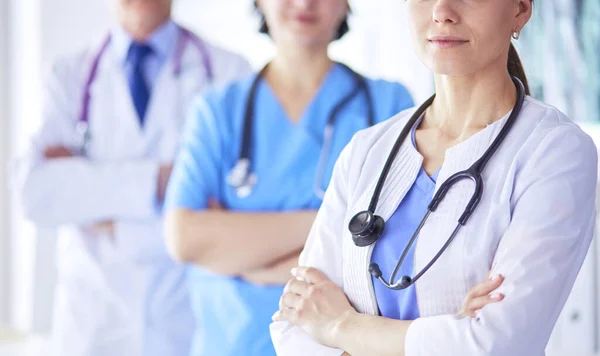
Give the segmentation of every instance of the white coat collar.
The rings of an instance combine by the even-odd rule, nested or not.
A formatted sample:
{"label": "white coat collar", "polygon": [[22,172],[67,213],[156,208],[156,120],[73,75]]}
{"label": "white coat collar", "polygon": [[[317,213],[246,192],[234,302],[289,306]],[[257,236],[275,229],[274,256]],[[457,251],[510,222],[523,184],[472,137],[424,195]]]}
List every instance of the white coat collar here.
{"label": "white coat collar", "polygon": [[[178,27],[173,21],[169,20],[164,24],[159,27],[151,34],[146,43],[153,49],[153,55],[158,56],[161,61],[165,61],[173,54],[179,33]],[[131,35],[121,26],[115,25],[111,31],[111,48],[118,61],[124,66],[127,60],[130,47],[133,42]]]}

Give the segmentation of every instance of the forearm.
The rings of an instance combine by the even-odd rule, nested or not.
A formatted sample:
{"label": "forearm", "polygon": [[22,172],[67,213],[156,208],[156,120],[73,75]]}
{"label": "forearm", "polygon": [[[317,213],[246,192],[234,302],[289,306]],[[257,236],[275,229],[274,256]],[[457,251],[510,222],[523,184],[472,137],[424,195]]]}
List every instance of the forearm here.
{"label": "forearm", "polygon": [[257,270],[271,265],[283,257],[301,249],[304,245],[316,213],[315,211],[305,211],[274,213],[250,213],[215,210],[195,211],[180,209],[168,214],[166,222],[168,243],[169,249],[173,257],[183,262],[196,264],[220,274],[231,275],[239,275],[248,271]]}
{"label": "forearm", "polygon": [[250,271],[246,273],[242,273],[241,277],[248,282],[259,285],[283,285],[292,278],[291,269],[298,266],[298,259],[301,251],[299,250],[283,258],[272,265],[259,269]]}
{"label": "forearm", "polygon": [[378,355],[385,356],[405,356],[405,339],[407,331],[413,321],[396,320],[377,316],[354,313],[340,324],[337,331],[336,338],[336,345],[339,349],[346,350],[345,356],[362,356]]}
{"label": "forearm", "polygon": [[77,224],[93,223],[98,221],[122,219],[145,219],[156,215],[156,177],[159,165],[149,161],[142,161],[115,163],[96,163],[80,157],[41,161],[28,168],[23,174],[20,190],[25,216],[40,225],[50,227],[68,223]]}

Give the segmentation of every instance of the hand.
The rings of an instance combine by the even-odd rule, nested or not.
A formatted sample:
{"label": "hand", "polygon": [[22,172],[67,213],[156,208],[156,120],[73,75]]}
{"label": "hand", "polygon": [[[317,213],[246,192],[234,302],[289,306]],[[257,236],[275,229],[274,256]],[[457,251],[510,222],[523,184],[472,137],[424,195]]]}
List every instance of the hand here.
{"label": "hand", "polygon": [[504,280],[504,276],[498,275],[494,276],[492,280],[489,273],[486,281],[471,288],[466,297],[460,310],[457,315],[461,317],[475,317],[477,312],[485,306],[489,304],[501,301],[504,297],[504,295],[499,293],[490,293],[501,285]]}
{"label": "hand", "polygon": [[273,321],[288,321],[301,328],[310,335],[316,341],[326,346],[335,347],[336,332],[340,324],[357,313],[351,305],[341,288],[331,281],[323,273],[316,269],[307,267],[299,267],[292,270],[292,273],[296,278],[289,281],[280,300],[280,310],[273,315]]}
{"label": "hand", "polygon": [[102,222],[96,223],[91,226],[91,230],[96,233],[108,235],[108,236],[113,237],[115,236],[115,225],[113,221],[106,221]]}
{"label": "hand", "polygon": [[64,158],[73,157],[74,155],[69,149],[64,146],[58,145],[54,146],[51,146],[47,147],[44,151],[44,158],[49,159],[53,159]]}
{"label": "hand", "polygon": [[157,197],[158,201],[162,203],[164,201],[167,187],[173,167],[172,163],[166,165],[162,165],[159,169],[157,184]]}

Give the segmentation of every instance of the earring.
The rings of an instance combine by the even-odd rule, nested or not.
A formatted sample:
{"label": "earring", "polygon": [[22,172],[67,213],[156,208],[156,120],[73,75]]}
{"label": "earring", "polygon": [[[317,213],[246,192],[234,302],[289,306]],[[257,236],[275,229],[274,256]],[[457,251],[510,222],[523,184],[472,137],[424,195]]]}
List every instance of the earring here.
{"label": "earring", "polygon": [[518,31],[513,31],[512,34],[512,38],[516,40],[518,40],[520,36],[520,32]]}

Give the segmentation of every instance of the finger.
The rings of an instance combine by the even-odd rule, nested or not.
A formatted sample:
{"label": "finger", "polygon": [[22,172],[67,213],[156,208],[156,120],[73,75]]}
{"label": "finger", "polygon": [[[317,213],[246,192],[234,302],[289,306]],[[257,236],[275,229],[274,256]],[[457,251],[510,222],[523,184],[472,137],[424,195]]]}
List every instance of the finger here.
{"label": "finger", "polygon": [[499,287],[502,283],[505,278],[501,275],[496,275],[491,279],[489,279],[482,283],[475,286],[469,291],[468,298],[471,299],[487,295]]}
{"label": "finger", "polygon": [[59,158],[60,157],[60,153],[57,149],[53,148],[49,148],[44,151],[44,157],[47,159]]}
{"label": "finger", "polygon": [[285,321],[288,319],[286,319],[282,316],[280,311],[279,310],[273,314],[272,319],[274,321]]}
{"label": "finger", "polygon": [[304,295],[308,294],[310,288],[310,284],[304,281],[296,279],[291,279],[287,284],[284,289],[284,293],[291,293],[299,295]]}
{"label": "finger", "polygon": [[286,309],[281,309],[276,312],[275,313],[272,317],[273,322],[274,321],[288,321],[292,323],[294,323],[295,319],[293,310],[285,308]]}
{"label": "finger", "polygon": [[51,146],[47,148],[46,148],[44,152],[45,159],[46,158],[54,158],[71,157],[72,155],[71,151],[65,147],[63,146]]}
{"label": "finger", "polygon": [[292,309],[297,309],[300,304],[303,298],[299,295],[294,293],[284,293],[282,297],[281,296],[279,306],[281,310],[287,308]]}
{"label": "finger", "polygon": [[300,278],[309,283],[313,283],[313,284],[329,280],[327,276],[317,269],[310,267],[295,267],[292,271],[292,276]]}
{"label": "finger", "polygon": [[470,301],[469,302],[466,308],[467,312],[471,311],[473,313],[481,309],[485,306],[489,304],[498,302],[504,299],[504,295],[500,293],[494,293],[487,295],[476,298]]}

